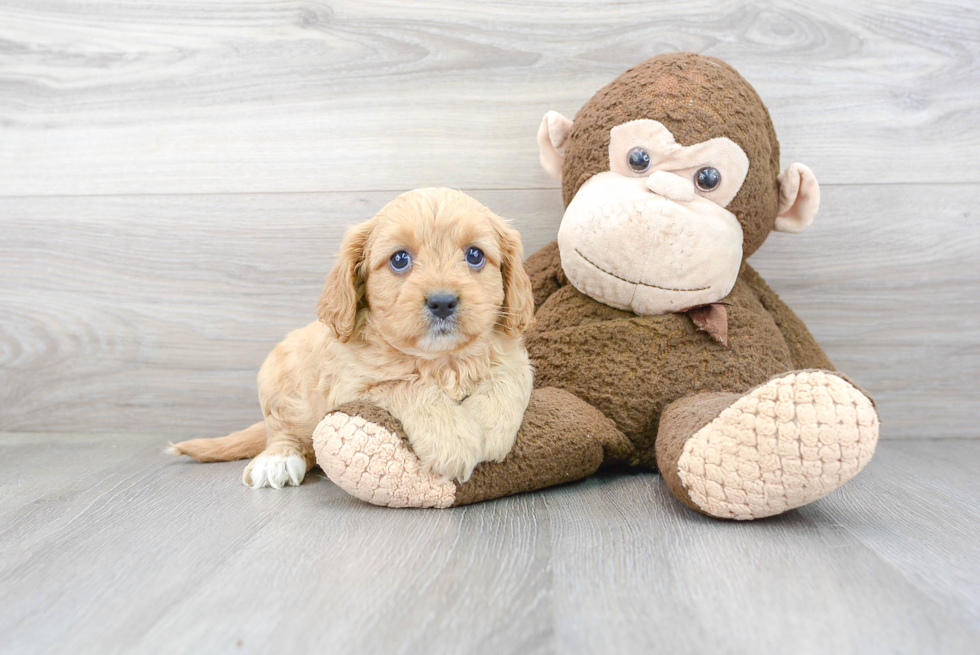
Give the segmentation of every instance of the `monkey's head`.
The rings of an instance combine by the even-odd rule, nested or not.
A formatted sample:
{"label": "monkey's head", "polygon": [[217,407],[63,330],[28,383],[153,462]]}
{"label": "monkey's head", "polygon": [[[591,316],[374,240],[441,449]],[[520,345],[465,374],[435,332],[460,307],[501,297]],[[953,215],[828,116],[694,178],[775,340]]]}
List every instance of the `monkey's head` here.
{"label": "monkey's head", "polygon": [[809,168],[797,163],[779,173],[779,145],[767,110],[753,88],[732,67],[717,59],[689,53],[659,55],[634,67],[595,94],[571,121],[554,111],[545,115],[538,133],[542,167],[562,183],[566,210],[557,236],[563,269],[570,282],[581,292],[611,306],[645,315],[675,312],[721,300],[732,290],[744,259],[760,247],[771,231],[800,232],[810,224],[819,204],[819,185]]}

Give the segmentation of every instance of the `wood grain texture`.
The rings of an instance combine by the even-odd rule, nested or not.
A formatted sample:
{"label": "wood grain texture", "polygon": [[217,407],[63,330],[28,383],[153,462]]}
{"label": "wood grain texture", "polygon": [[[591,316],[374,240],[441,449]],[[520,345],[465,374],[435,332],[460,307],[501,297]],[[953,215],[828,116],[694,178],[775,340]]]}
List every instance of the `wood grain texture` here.
{"label": "wood grain texture", "polygon": [[[380,193],[0,199],[0,362],[0,430],[153,431],[178,436],[209,436],[238,429],[260,418],[254,378],[263,358],[286,333],[314,319],[314,306],[345,226],[368,218],[394,194]],[[825,190],[822,209],[813,228],[800,235],[775,235],[751,261],[804,319],[837,365],[878,397],[887,438],[934,436],[975,437],[980,411],[975,400],[975,379],[980,367],[980,269],[976,264],[980,236],[973,207],[980,196],[980,185],[946,185],[938,202],[928,185],[830,187]],[[536,191],[472,191],[482,201],[519,226],[529,253],[554,238],[562,210],[556,189]]]}
{"label": "wood grain texture", "polygon": [[[967,497],[976,487],[977,442],[934,441],[883,444],[869,468],[848,485],[826,499],[773,519],[749,523],[722,523],[690,512],[675,501],[663,483],[645,477],[597,479],[582,488],[560,491],[548,497],[553,521],[556,613],[561,623],[559,652],[602,652],[614,638],[617,652],[833,653],[972,652],[976,644],[977,570],[980,555],[973,539],[961,540],[963,532],[977,534],[980,517],[946,498]],[[948,520],[958,529],[937,539],[935,526]],[[922,456],[941,451],[961,459],[958,464]],[[900,560],[919,562],[913,575]],[[890,544],[887,555],[868,546]]]}
{"label": "wood grain texture", "polygon": [[[116,447],[120,437],[104,434],[49,433],[41,435],[34,433],[11,434],[6,432],[3,436],[0,463],[0,518],[6,512],[22,506],[42,496],[59,493],[70,494],[66,489],[70,482],[94,472],[103,471],[133,454],[128,450]],[[47,515],[48,503],[33,504],[35,516],[38,520]]]}
{"label": "wood grain texture", "polygon": [[[174,434],[214,434],[260,418],[255,381],[257,369],[272,347],[289,332],[316,319],[314,307],[346,226],[368,219],[396,194],[358,194],[79,198],[0,199],[0,333],[0,429],[41,430],[162,430]],[[553,239],[561,204],[556,192],[546,197],[485,191],[478,197],[505,216],[520,216],[516,223],[531,248]]]}
{"label": "wood grain texture", "polygon": [[222,652],[464,653],[647,653],[654,652],[787,653],[970,653],[980,637],[980,517],[973,502],[980,490],[980,440],[911,440],[884,442],[869,468],[843,489],[807,507],[773,519],[740,524],[717,521],[692,513],[672,498],[658,475],[604,476],[557,489],[452,510],[395,510],[368,506],[348,496],[320,475],[311,475],[300,488],[252,490],[240,485],[241,462],[201,465],[160,455],[163,438],[144,434],[90,437],[107,457],[101,469],[83,460],[77,470],[39,467],[29,444],[58,461],[75,456],[81,435],[0,435],[5,465],[30,471],[12,487],[20,500],[0,508],[0,651],[5,653]]}
{"label": "wood grain texture", "polygon": [[977,437],[980,412],[975,390],[980,367],[980,229],[976,207],[980,201],[980,185],[908,185],[826,187],[814,226],[800,235],[774,234],[750,261],[808,325],[836,366],[871,391],[879,402],[885,439],[894,436]]}
{"label": "wood grain texture", "polygon": [[973,2],[792,2],[568,2],[380,1],[246,0],[232,3],[210,0],[108,3],[55,0],[4,0],[0,12],[0,195],[289,192],[402,189],[436,185],[478,189],[553,188],[538,166],[534,136],[543,113],[552,108],[571,116],[596,90],[639,61],[664,51],[691,50],[728,60],[754,84],[770,108],[784,145],[784,162],[806,161],[824,183],[980,182],[980,131],[980,9]]}
{"label": "wood grain texture", "polygon": [[[186,0],[134,1],[0,0],[0,652],[7,653],[539,653],[973,653],[980,638],[980,413],[975,390],[980,367],[980,159],[980,8],[973,2],[725,2],[396,0]],[[751,525],[715,522],[681,508],[656,475],[603,476],[565,487],[454,510],[402,511],[366,507],[315,473],[299,489],[253,491],[239,484],[242,462],[201,466],[159,454],[167,439],[224,433],[258,418],[254,376],[264,356],[287,331],[307,323],[345,226],[364,220],[403,189],[435,185],[462,188],[516,223],[529,253],[554,238],[562,211],[558,187],[539,169],[534,135],[543,112],[554,108],[571,117],[596,90],[645,57],[680,49],[723,57],[744,74],[770,107],[783,147],[783,163],[807,162],[824,185],[822,211],[808,233],[773,236],[752,263],[805,320],[837,365],[878,397],[885,439],[868,469],[840,491],[799,511]]]}

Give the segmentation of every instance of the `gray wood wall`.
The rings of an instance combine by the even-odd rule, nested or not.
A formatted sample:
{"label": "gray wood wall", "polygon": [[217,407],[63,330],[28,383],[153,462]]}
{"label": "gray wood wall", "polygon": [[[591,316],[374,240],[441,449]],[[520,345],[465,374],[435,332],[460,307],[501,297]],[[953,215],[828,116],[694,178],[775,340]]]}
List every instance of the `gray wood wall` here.
{"label": "gray wood wall", "polygon": [[543,112],[553,108],[571,117],[592,93],[628,67],[661,51],[690,50],[725,58],[753,83],[771,110],[783,147],[783,164],[805,161],[823,182],[824,202],[813,227],[801,236],[775,235],[751,261],[811,327],[835,363],[878,396],[886,437],[978,437],[980,352],[980,32],[980,11],[974,2],[583,2],[372,1],[172,0],[88,3],[48,0],[0,0],[0,431],[148,432],[199,437],[236,429],[259,417],[254,378],[263,357],[287,331],[313,319],[315,300],[345,225],[366,219],[397,193],[420,185],[460,187],[516,223],[530,252],[554,238],[562,211],[558,187],[538,168],[535,132]]}

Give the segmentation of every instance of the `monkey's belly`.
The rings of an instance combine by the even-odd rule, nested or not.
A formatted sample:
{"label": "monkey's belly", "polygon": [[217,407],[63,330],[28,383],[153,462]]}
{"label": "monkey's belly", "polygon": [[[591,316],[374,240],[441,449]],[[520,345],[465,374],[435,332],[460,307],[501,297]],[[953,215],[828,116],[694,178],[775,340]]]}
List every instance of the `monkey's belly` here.
{"label": "monkey's belly", "polygon": [[773,319],[744,284],[737,284],[729,300],[729,349],[724,347],[696,328],[686,313],[642,317],[606,307],[568,287],[561,288],[538,309],[539,323],[527,334],[527,346],[535,368],[535,386],[563,388],[602,411],[632,440],[642,457],[648,453],[652,464],[653,446],[661,412],[670,402],[695,393],[720,391],[743,392],[792,367],[791,354]]}

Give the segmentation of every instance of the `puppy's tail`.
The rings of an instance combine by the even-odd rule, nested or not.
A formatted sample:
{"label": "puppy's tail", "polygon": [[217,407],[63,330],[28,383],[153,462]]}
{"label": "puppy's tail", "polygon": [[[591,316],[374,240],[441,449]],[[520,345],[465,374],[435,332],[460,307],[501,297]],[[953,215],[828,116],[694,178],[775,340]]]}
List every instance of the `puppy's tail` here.
{"label": "puppy's tail", "polygon": [[187,455],[200,462],[209,462],[228,461],[246,458],[253,458],[262,452],[266,445],[267,434],[264,422],[259,422],[243,430],[218,438],[204,438],[185,441],[175,444],[171,443],[166,449],[166,453],[174,455]]}

